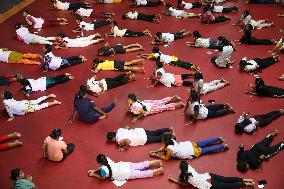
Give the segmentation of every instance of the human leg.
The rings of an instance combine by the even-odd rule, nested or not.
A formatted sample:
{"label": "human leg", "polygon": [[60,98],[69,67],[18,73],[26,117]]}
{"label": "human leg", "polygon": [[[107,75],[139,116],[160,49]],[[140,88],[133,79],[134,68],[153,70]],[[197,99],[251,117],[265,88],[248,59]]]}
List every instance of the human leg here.
{"label": "human leg", "polygon": [[227,177],[221,176],[211,173],[210,173],[212,184],[212,189],[226,189],[237,188],[244,187],[246,186],[242,178],[234,177]]}
{"label": "human leg", "polygon": [[279,110],[280,111],[273,111],[266,114],[260,115],[255,115],[254,118],[259,122],[258,127],[264,127],[271,123],[272,121],[276,119],[282,115],[283,115],[283,111]]}
{"label": "human leg", "polygon": [[74,149],[75,149],[75,145],[72,143],[68,144],[67,145],[67,152],[64,152],[63,150],[63,158],[62,161],[64,159],[72,153],[73,153]]}
{"label": "human leg", "polygon": [[214,144],[215,143],[219,143],[224,141],[222,137],[212,137],[214,138],[209,138],[202,141],[196,142],[197,146],[200,147],[204,147],[208,145]]}

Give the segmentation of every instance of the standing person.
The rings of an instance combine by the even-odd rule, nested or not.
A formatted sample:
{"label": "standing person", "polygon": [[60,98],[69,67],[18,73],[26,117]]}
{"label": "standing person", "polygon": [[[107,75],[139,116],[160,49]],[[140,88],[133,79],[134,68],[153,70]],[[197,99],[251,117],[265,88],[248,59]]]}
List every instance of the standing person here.
{"label": "standing person", "polygon": [[26,177],[24,173],[21,169],[17,168],[15,168],[11,170],[10,179],[12,180],[13,184],[13,189],[36,189],[36,185],[33,183],[33,179],[32,176],[28,175]]}
{"label": "standing person", "polygon": [[211,59],[211,63],[215,65],[220,68],[225,68],[229,66],[229,65],[234,63],[235,61],[236,60],[231,60],[231,55],[234,50],[233,46],[232,46],[229,44],[225,44],[223,45],[219,45],[217,48],[219,52],[219,56],[213,56]]}
{"label": "standing person", "polygon": [[116,54],[124,54],[132,52],[140,51],[144,51],[145,49],[138,43],[127,45],[119,45],[110,46],[108,42],[104,45],[104,46],[98,49],[98,56],[114,56]]}
{"label": "standing person", "polygon": [[221,143],[225,140],[221,137],[219,137],[209,138],[202,141],[197,142],[187,141],[181,142],[177,142],[174,138],[167,136],[163,138],[163,141],[164,145],[158,149],[153,151],[150,151],[150,156],[158,158],[162,160],[169,160],[170,158],[185,159],[190,159],[197,158],[203,155],[209,154],[217,152],[220,152],[228,149],[229,147],[227,144],[223,145],[213,145],[216,144]]}
{"label": "standing person", "polygon": [[244,146],[242,143],[240,146],[237,155],[237,169],[241,172],[246,172],[249,168],[254,169],[260,169],[262,161],[270,159],[271,157],[275,155],[279,152],[284,149],[284,141],[281,142],[273,146],[270,146],[274,138],[278,134],[278,130],[275,130],[275,131],[266,136],[263,140],[254,145],[248,150],[244,151]]}
{"label": "standing person", "polygon": [[87,94],[87,90],[82,90],[81,87],[79,91],[75,96],[75,98],[73,102],[74,106],[73,112],[71,116],[68,121],[70,123],[72,123],[73,122],[75,118],[77,113],[78,113],[81,120],[87,123],[95,123],[99,120],[101,120],[107,118],[107,113],[111,111],[115,106],[116,102],[116,99],[114,99],[112,103],[107,106],[103,108],[98,107],[91,99],[87,98],[88,92]]}
{"label": "standing person", "polygon": [[206,94],[222,88],[230,84],[230,83],[222,78],[219,80],[214,80],[208,83],[204,83],[203,78],[203,74],[200,72],[196,72],[198,73],[193,74],[194,81],[193,82],[193,86],[194,90],[199,94],[197,95],[204,95]]}
{"label": "standing person", "polygon": [[166,136],[171,136],[171,137],[175,135],[175,132],[173,128],[162,128],[157,130],[153,130],[151,131],[146,129],[140,128],[133,128],[133,129],[127,126],[124,128],[120,128],[116,131],[110,132],[107,133],[107,140],[111,142],[116,142],[118,145],[118,151],[123,151],[128,149],[129,147],[134,146],[138,146],[147,144],[156,143],[162,142],[162,139]]}
{"label": "standing person", "polygon": [[[14,139],[22,137],[21,136],[21,134],[17,132],[12,133],[8,134],[7,134],[0,136],[0,151],[2,151],[16,147],[22,146],[23,144],[22,142],[18,140],[14,140]],[[13,140],[13,142],[8,142],[4,143],[5,141],[9,141],[7,140]]]}
{"label": "standing person", "polygon": [[0,51],[0,62],[7,63],[21,64],[34,65],[34,64],[38,65],[42,64],[40,62],[32,60],[30,59],[42,59],[42,57],[40,54],[26,53],[21,53],[16,51],[12,51],[7,48],[1,48]]}
{"label": "standing person", "polygon": [[201,22],[207,24],[212,24],[216,23],[225,22],[227,20],[232,20],[227,16],[222,15],[220,16],[214,16],[212,12],[212,8],[211,8],[210,4],[206,4],[203,8],[203,13],[201,17]]}
{"label": "standing person", "polygon": [[45,70],[46,71],[51,70],[55,70],[62,69],[75,65],[76,65],[84,62],[88,60],[83,56],[81,55],[77,56],[73,56],[65,58],[63,57],[59,57],[55,56],[52,52],[52,46],[50,45],[45,45],[44,48],[44,59],[43,57],[44,62],[43,67]]}
{"label": "standing person", "polygon": [[146,0],[130,0],[132,1],[132,5],[131,3],[130,7],[156,7],[160,5],[165,5],[165,4],[164,0],[158,0],[154,1]]}
{"label": "standing person", "polygon": [[235,111],[228,103],[226,104],[220,104],[208,105],[206,106],[200,99],[198,94],[195,90],[191,90],[190,93],[187,103],[185,107],[184,112],[188,118],[189,119],[186,125],[189,125],[195,123],[197,120],[202,119],[207,119],[214,118],[226,115],[231,113],[235,113]]}
{"label": "standing person", "polygon": [[202,7],[202,1],[200,1],[198,0],[192,3],[188,3],[182,0],[177,0],[178,6],[177,6],[178,8],[189,9],[198,8]]}
{"label": "standing person", "polygon": [[187,18],[196,18],[200,17],[200,15],[193,13],[189,13],[183,10],[179,10],[174,8],[170,3],[167,3],[166,5],[167,11],[163,11],[162,14],[164,14],[168,16],[172,16],[178,19]]}
{"label": "standing person", "polygon": [[74,3],[64,2],[64,3],[58,0],[50,0],[53,6],[53,9],[62,10],[66,10],[71,11],[75,9],[82,8],[91,8],[93,7],[89,4],[85,2],[79,3]]}
{"label": "standing person", "polygon": [[91,31],[101,27],[109,25],[112,21],[112,19],[108,19],[100,21],[92,22],[87,22],[83,21],[83,19],[79,16],[77,16],[76,19],[77,25],[78,23],[78,28],[71,30],[75,33],[86,31]]}
{"label": "standing person", "polygon": [[12,83],[19,81],[20,77],[20,75],[18,74],[2,74],[4,75],[0,75],[0,86],[8,86]]}
{"label": "standing person", "polygon": [[258,130],[258,128],[261,128],[265,127],[278,118],[284,114],[284,110],[281,109],[277,111],[272,111],[268,113],[260,115],[255,115],[250,118],[248,117],[249,113],[245,112],[242,113],[242,114],[239,118],[236,125],[235,126],[235,132],[238,134],[246,133],[251,134],[256,133]]}
{"label": "standing person", "polygon": [[31,26],[35,29],[39,29],[47,27],[56,26],[67,25],[68,23],[66,19],[64,18],[57,18],[54,20],[46,20],[40,17],[38,18],[31,15],[27,10],[23,10],[23,17],[25,17],[26,23],[30,26]]}
{"label": "standing person", "polygon": [[250,72],[256,72],[264,69],[280,61],[280,58],[277,56],[270,56],[272,57],[262,58],[255,58],[251,60],[247,60],[247,57],[244,57],[239,63],[239,67],[241,71]]}
{"label": "standing person", "polygon": [[160,14],[148,14],[140,13],[136,11],[132,12],[127,12],[126,14],[122,15],[122,19],[124,20],[128,19],[135,20],[139,20],[148,22],[157,23],[158,25],[160,18],[161,20],[161,18]]}
{"label": "standing person", "polygon": [[184,103],[181,102],[181,98],[176,95],[171,97],[167,97],[160,100],[147,100],[139,101],[136,96],[135,94],[129,94],[128,97],[128,107],[125,111],[130,112],[135,115],[135,116],[131,122],[135,122],[139,119],[152,114],[160,113],[164,111],[170,111],[184,107]]}
{"label": "standing person", "polygon": [[9,118],[7,121],[11,121],[14,119],[14,115],[24,115],[27,113],[31,113],[42,109],[47,108],[52,106],[61,104],[61,102],[59,102],[56,100],[49,102],[41,103],[44,101],[50,98],[54,98],[57,96],[53,94],[49,94],[51,95],[41,97],[35,100],[24,100],[18,101],[14,99],[12,93],[8,91],[5,91],[1,93],[1,98],[2,96],[4,106]]}
{"label": "standing person", "polygon": [[191,32],[189,31],[185,31],[185,29],[182,30],[178,32],[172,33],[167,32],[169,33],[167,33],[157,32],[155,38],[154,36],[154,40],[150,43],[153,45],[158,45],[167,43],[167,44],[183,38],[191,35]]}
{"label": "standing person", "polygon": [[113,21],[111,25],[112,25],[111,33],[105,33],[105,36],[108,37],[138,37],[142,36],[147,35],[151,37],[152,37],[151,32],[147,29],[143,30],[145,31],[139,32],[133,31],[126,29],[119,29],[117,23],[118,22]]}
{"label": "standing person", "polygon": [[180,179],[174,179],[174,178],[170,176],[168,177],[169,181],[182,185],[191,185],[196,188],[199,189],[223,189],[242,188],[247,187],[249,188],[254,187],[255,182],[251,179],[240,178],[236,177],[226,177],[211,173],[205,172],[207,173],[200,174],[192,167],[185,161],[181,161],[179,167],[181,172],[179,178]]}
{"label": "standing person", "polygon": [[98,81],[96,75],[95,75],[90,79],[87,80],[87,89],[99,95],[104,93],[107,90],[121,86],[135,80],[136,79],[135,75],[130,72],[126,72],[128,73],[124,73],[113,78],[106,78],[99,80]]}
{"label": "standing person", "polygon": [[51,161],[53,161],[58,162],[63,160],[68,156],[74,151],[75,145],[71,143],[70,144],[66,144],[63,140],[62,133],[61,129],[53,129],[51,133],[44,141],[42,146],[43,156]]}
{"label": "standing person", "polygon": [[284,52],[284,34],[277,43],[275,47],[270,51],[268,52],[271,53],[273,55],[275,55],[280,52]]}
{"label": "standing person", "polygon": [[44,91],[58,84],[61,84],[75,78],[71,75],[72,74],[66,73],[51,77],[41,77],[37,79],[29,79],[23,78],[19,81],[22,85],[22,90],[25,95],[29,97],[32,92],[43,91]]}

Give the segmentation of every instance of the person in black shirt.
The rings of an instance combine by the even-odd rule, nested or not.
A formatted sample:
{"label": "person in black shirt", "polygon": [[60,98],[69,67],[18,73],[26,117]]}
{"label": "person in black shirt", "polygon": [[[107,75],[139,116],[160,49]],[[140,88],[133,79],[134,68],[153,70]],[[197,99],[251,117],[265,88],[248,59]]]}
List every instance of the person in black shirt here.
{"label": "person in black shirt", "polygon": [[98,49],[98,56],[114,56],[116,54],[125,54],[131,52],[142,51],[146,50],[141,46],[143,45],[137,44],[139,43],[127,45],[119,45],[110,46],[108,42],[104,45],[104,46]]}
{"label": "person in black shirt", "polygon": [[242,143],[240,146],[237,155],[237,169],[241,172],[245,172],[250,168],[255,169],[259,169],[263,160],[266,160],[275,155],[280,151],[284,149],[284,141],[281,142],[275,145],[270,147],[270,145],[272,142],[274,137],[278,134],[278,130],[275,130],[275,131],[271,133],[258,143],[252,146],[253,147],[249,150],[244,151],[244,146]]}

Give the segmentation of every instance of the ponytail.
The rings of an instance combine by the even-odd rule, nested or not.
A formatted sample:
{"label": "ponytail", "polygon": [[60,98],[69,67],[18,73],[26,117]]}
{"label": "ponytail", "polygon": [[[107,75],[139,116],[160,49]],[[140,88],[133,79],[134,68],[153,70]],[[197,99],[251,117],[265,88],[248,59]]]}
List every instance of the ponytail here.
{"label": "ponytail", "polygon": [[105,155],[104,154],[101,154],[97,155],[97,159],[96,157],[97,163],[99,163],[107,167],[109,171],[109,178],[111,178],[111,180],[115,180],[112,178],[112,170]]}
{"label": "ponytail", "polygon": [[188,163],[185,161],[181,161],[180,164],[179,169],[180,167],[181,172],[179,177],[179,181],[182,183],[184,183],[188,182],[189,176],[193,177],[191,176],[193,176],[191,172],[190,174],[188,171]]}

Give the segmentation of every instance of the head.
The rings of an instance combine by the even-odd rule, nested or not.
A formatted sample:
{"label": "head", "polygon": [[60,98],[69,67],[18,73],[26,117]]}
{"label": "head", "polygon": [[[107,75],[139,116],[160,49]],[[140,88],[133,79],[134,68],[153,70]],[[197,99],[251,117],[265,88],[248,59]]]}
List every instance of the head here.
{"label": "head", "polygon": [[203,10],[206,11],[211,11],[211,5],[209,4],[205,4]]}
{"label": "head", "polygon": [[247,64],[247,61],[245,60],[241,60],[239,63],[239,67],[242,71],[244,69]]}
{"label": "head", "polygon": [[196,38],[201,38],[202,37],[200,33],[197,31],[193,31],[193,36]]}
{"label": "head", "polygon": [[249,16],[247,15],[251,15],[250,14],[249,10],[244,10],[243,13],[244,17]]}
{"label": "head", "polygon": [[15,23],[15,28],[16,30],[22,27],[22,24],[21,23],[17,23],[16,25]]}
{"label": "head", "polygon": [[68,37],[63,33],[59,33],[57,39],[58,40],[61,42],[62,40],[63,42],[63,38]]}
{"label": "head", "polygon": [[160,53],[160,51],[159,47],[155,46],[152,48],[152,53]]}
{"label": "head", "polygon": [[84,20],[79,16],[77,16],[76,19],[76,21],[78,24]]}
{"label": "head", "polygon": [[156,37],[161,38],[162,37],[162,33],[161,32],[157,32],[156,35]]}
{"label": "head", "polygon": [[118,25],[116,21],[112,21],[111,24],[113,27],[115,26],[119,26]]}
{"label": "head", "polygon": [[127,16],[126,15],[122,15],[122,19],[125,20],[127,19]]}
{"label": "head", "polygon": [[251,24],[247,24],[245,28],[245,31],[252,31],[253,30],[253,26]]}
{"label": "head", "polygon": [[56,129],[52,130],[52,131],[50,135],[51,138],[54,139],[59,139],[61,137],[62,131],[61,129]]}
{"label": "head", "polygon": [[255,87],[257,88],[261,87],[265,85],[264,81],[259,77],[256,77],[255,82]]}
{"label": "head", "polygon": [[108,132],[107,135],[107,140],[110,142],[115,142],[116,140],[116,132],[114,131],[110,132]]}
{"label": "head", "polygon": [[52,50],[52,45],[46,44],[44,46],[44,50],[45,54],[51,52]]}
{"label": "head", "polygon": [[224,51],[223,50],[223,46],[224,48],[223,44],[219,44],[217,47],[217,50],[220,52]]}
{"label": "head", "polygon": [[181,161],[179,167],[181,172],[179,177],[179,181],[182,183],[187,183],[188,181],[189,176],[192,176],[192,173],[188,173],[188,163],[185,161]]}
{"label": "head", "polygon": [[240,134],[241,135],[244,131],[244,129],[245,125],[241,123],[237,123],[235,126],[235,132],[236,134]]}
{"label": "head", "polygon": [[12,93],[9,91],[4,91],[1,93],[1,97],[4,99],[12,99],[13,97]]}
{"label": "head", "polygon": [[107,157],[103,154],[98,154],[100,155],[97,155],[96,159],[97,163],[101,165],[102,167],[102,165],[106,166],[109,170],[109,177],[112,178],[112,170],[109,164],[108,163]]}
{"label": "head", "polygon": [[237,170],[244,173],[245,172],[249,169],[249,164],[245,161],[241,161],[237,162]]}
{"label": "head", "polygon": [[197,81],[201,79],[203,79],[203,74],[201,72],[197,72],[195,73],[194,73],[193,77],[195,81]]}
{"label": "head", "polygon": [[167,3],[166,6],[167,9],[171,8],[173,6],[169,3]]}
{"label": "head", "polygon": [[[156,65],[156,69],[163,68],[163,63],[161,62],[160,59],[159,59],[156,61],[156,64],[155,64]],[[159,58],[159,57],[158,57]]]}
{"label": "head", "polygon": [[200,99],[197,92],[195,90],[191,90],[190,93],[189,100],[192,102],[200,101]]}
{"label": "head", "polygon": [[18,168],[15,168],[11,170],[11,172],[10,179],[14,181],[16,181],[17,180],[25,177],[25,175],[22,170]]}
{"label": "head", "polygon": [[25,8],[22,12],[23,16],[26,17],[29,13]]}
{"label": "head", "polygon": [[93,60],[93,68],[96,68],[99,63],[103,62],[103,61],[97,58]]}
{"label": "head", "polygon": [[128,94],[128,104],[130,105],[137,101],[137,98],[135,94],[131,93],[132,94]]}

